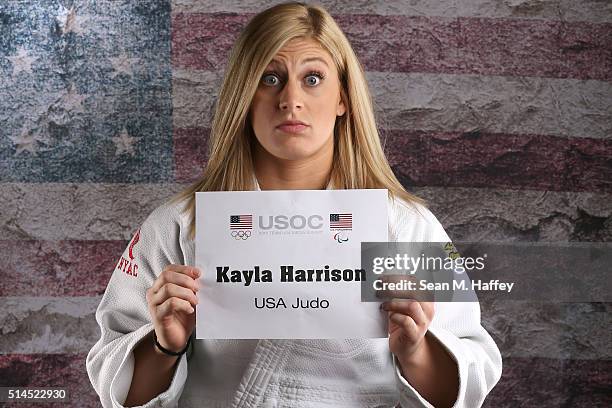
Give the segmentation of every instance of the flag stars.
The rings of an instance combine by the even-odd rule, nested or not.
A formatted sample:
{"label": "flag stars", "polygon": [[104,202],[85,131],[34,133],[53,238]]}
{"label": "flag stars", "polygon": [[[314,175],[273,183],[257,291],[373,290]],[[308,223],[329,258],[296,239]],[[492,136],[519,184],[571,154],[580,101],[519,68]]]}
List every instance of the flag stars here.
{"label": "flag stars", "polygon": [[88,22],[89,18],[82,15],[77,15],[76,10],[74,6],[69,9],[64,8],[66,7],[61,6],[60,13],[56,18],[60,25],[61,30],[64,35],[68,33],[72,32],[76,34],[83,34],[86,26]]}
{"label": "flag stars", "polygon": [[130,136],[125,128],[123,128],[122,132],[117,135],[117,136],[112,138],[113,142],[114,142],[116,147],[116,151],[115,155],[117,156],[122,154],[127,153],[134,156],[135,152],[134,149],[134,145],[141,137],[134,137]]}
{"label": "flag stars", "polygon": [[27,51],[23,46],[17,49],[17,54],[13,56],[9,56],[8,58],[11,62],[13,66],[13,76],[21,72],[32,73],[32,63],[37,59],[30,56]]}
{"label": "flag stars", "polygon": [[112,79],[121,74],[124,74],[128,76],[133,77],[134,73],[134,67],[138,65],[140,60],[139,58],[131,58],[124,54],[117,57],[113,57],[109,58],[110,59],[113,69]]}
{"label": "flag stars", "polygon": [[10,137],[16,147],[16,151],[15,156],[16,156],[23,152],[28,151],[34,156],[36,156],[38,151],[38,141],[33,134],[33,132],[25,124],[22,128],[21,132],[18,136],[14,136]]}
{"label": "flag stars", "polygon": [[84,113],[83,103],[88,96],[84,94],[79,94],[74,85],[71,85],[68,91],[61,99],[62,105],[66,111],[81,113]]}

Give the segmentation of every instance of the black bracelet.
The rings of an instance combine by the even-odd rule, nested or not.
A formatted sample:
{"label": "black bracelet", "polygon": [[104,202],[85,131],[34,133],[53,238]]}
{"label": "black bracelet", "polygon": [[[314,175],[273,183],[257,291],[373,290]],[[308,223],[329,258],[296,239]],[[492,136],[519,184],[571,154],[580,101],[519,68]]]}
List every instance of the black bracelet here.
{"label": "black bracelet", "polygon": [[173,356],[180,356],[184,354],[187,350],[191,342],[191,336],[189,336],[187,343],[183,350],[176,352],[171,351],[165,348],[158,342],[156,334],[154,329],[153,334],[154,345],[159,349],[159,350],[165,354]]}

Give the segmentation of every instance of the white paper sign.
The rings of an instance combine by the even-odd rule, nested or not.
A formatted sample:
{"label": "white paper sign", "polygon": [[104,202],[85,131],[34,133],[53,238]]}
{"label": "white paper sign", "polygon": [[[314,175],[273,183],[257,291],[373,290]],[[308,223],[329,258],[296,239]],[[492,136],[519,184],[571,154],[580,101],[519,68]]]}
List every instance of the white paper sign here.
{"label": "white paper sign", "polygon": [[388,241],[387,189],[347,190],[307,190],[220,192],[196,192],[196,265],[203,273],[197,308],[196,337],[200,339],[317,338],[365,338],[386,337],[386,313],[379,311],[379,303],[361,302],[361,281],[366,278],[361,269],[360,245],[362,241]]}

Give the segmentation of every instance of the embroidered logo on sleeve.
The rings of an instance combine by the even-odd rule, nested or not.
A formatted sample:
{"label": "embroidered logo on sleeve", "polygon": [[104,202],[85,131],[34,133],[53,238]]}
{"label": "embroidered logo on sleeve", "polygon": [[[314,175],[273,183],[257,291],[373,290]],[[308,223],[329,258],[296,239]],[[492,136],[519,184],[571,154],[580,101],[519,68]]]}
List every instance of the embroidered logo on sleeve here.
{"label": "embroidered logo on sleeve", "polygon": [[140,234],[140,229],[138,229],[131,241],[128,247],[128,255],[130,259],[126,259],[123,255],[121,258],[116,268],[120,270],[128,275],[136,277],[138,276],[138,264],[134,260],[135,256],[134,253],[136,244],[139,242]]}
{"label": "embroidered logo on sleeve", "polygon": [[129,246],[129,256],[132,261],[134,259],[133,250],[134,246],[138,243],[140,234],[140,229],[139,229],[134,236]]}

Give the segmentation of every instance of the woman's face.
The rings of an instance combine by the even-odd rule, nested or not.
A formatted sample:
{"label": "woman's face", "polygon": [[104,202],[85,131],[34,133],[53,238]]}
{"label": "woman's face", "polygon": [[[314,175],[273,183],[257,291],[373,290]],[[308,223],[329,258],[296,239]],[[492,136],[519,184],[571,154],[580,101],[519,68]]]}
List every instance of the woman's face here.
{"label": "woman's face", "polygon": [[250,107],[249,115],[256,138],[261,146],[270,154],[283,160],[296,160],[308,158],[323,152],[333,151],[333,133],[336,117],[345,114],[345,107],[340,96],[340,86],[337,70],[329,53],[312,39],[295,39],[286,43],[265,69]]}

